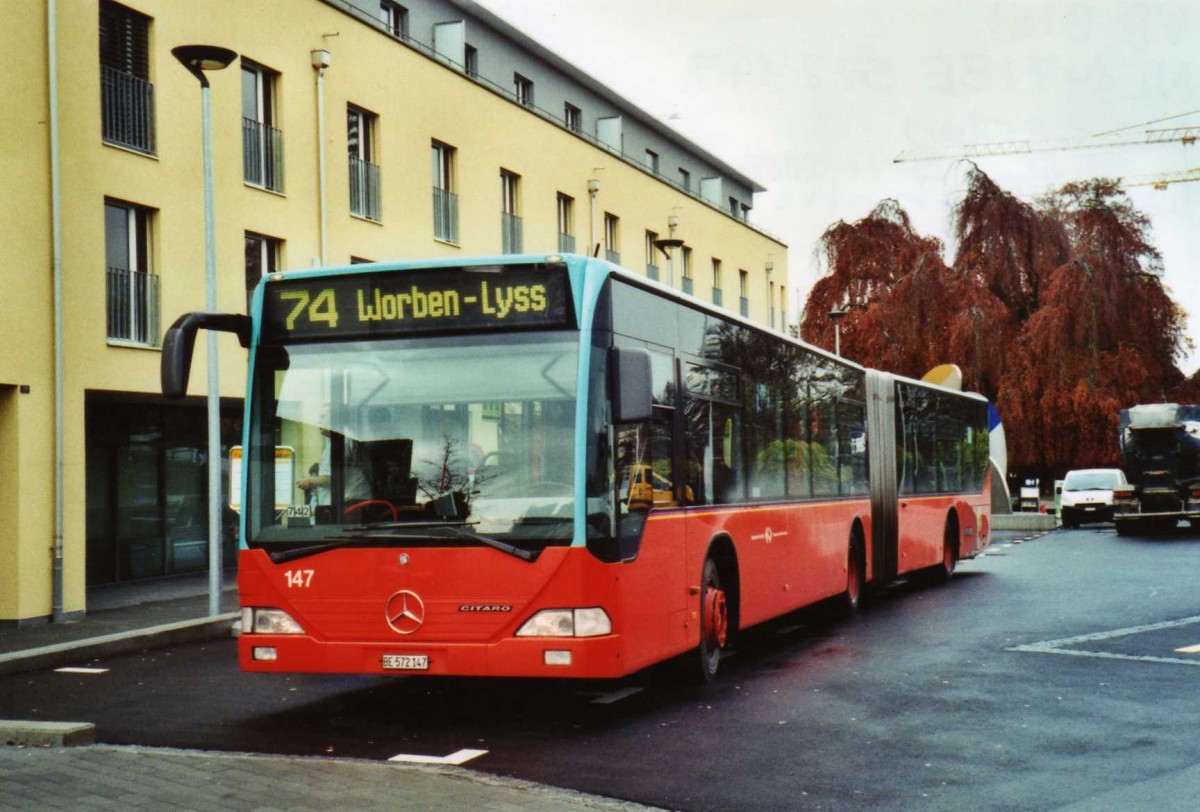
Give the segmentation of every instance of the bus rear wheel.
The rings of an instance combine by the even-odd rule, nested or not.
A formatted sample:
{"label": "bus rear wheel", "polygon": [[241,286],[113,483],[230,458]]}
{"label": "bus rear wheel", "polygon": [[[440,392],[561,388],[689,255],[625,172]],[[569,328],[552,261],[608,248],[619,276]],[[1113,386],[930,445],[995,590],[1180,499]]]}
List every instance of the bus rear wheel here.
{"label": "bus rear wheel", "polygon": [[947,524],[944,534],[942,562],[934,568],[935,580],[941,582],[950,580],[954,573],[956,567],[958,551],[958,522],[952,519]]}
{"label": "bus rear wheel", "polygon": [[710,682],[715,678],[719,665],[722,651],[728,639],[729,629],[729,609],[726,594],[721,585],[720,572],[715,560],[709,557],[704,564],[700,598],[700,642],[698,648],[700,664],[699,675],[704,682]]}
{"label": "bus rear wheel", "polygon": [[846,590],[836,598],[837,613],[844,616],[850,616],[856,613],[859,607],[865,583],[865,564],[862,549],[862,544],[856,532],[851,539],[848,551],[847,566],[847,579]]}

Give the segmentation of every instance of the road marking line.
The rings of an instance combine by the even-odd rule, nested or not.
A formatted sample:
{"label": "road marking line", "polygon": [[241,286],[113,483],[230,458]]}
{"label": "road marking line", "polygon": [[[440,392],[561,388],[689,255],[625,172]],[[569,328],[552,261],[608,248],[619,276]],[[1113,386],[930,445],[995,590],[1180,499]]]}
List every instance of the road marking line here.
{"label": "road marking line", "polygon": [[54,670],[58,673],[81,674],[93,675],[106,673],[110,670],[106,668],[76,667],[63,667]]}
{"label": "road marking line", "polygon": [[1182,664],[1193,666],[1200,666],[1200,660],[1142,655],[1132,655],[1063,648],[1067,646],[1082,643],[1103,641],[1142,633],[1182,627],[1200,623],[1200,615],[1177,620],[1101,632],[1011,647],[1006,650],[1016,652],[1053,654],[1146,662]]}
{"label": "road marking line", "polygon": [[488,750],[462,749],[445,757],[410,754],[401,754],[388,758],[389,762],[408,763],[431,764],[461,765],[465,763],[488,753]]}
{"label": "road marking line", "polygon": [[1200,653],[1200,645],[1193,645],[1176,649],[1175,650],[1176,653],[1189,654],[1193,654]]}
{"label": "road marking line", "polygon": [[591,704],[599,704],[603,705],[612,704],[634,695],[643,691],[644,687],[633,686],[629,686],[624,688],[602,695],[591,701]]}

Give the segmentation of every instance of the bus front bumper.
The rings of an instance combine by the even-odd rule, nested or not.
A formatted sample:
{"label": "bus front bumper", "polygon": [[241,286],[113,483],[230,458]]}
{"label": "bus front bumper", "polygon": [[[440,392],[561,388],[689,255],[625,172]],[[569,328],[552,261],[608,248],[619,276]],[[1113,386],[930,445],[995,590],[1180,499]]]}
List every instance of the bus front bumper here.
{"label": "bus front bumper", "polygon": [[590,678],[614,678],[625,675],[619,634],[589,638],[510,638],[495,643],[477,644],[455,643],[331,642],[318,640],[308,635],[260,634],[243,634],[237,643],[242,671],[284,673],[305,672],[415,675]]}

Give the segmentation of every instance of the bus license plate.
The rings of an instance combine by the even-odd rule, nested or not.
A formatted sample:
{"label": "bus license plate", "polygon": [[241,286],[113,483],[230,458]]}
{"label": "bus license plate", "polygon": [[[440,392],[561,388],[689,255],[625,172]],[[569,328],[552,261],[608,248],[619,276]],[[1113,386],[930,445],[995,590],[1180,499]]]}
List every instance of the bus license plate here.
{"label": "bus license plate", "polygon": [[429,667],[429,660],[428,655],[394,655],[386,654],[382,656],[382,667],[386,670],[427,670]]}

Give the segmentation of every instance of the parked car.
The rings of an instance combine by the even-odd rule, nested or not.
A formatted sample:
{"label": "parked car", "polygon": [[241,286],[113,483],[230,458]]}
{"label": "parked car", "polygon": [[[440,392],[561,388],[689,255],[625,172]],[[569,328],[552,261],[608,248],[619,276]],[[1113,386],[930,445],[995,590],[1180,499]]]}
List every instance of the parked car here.
{"label": "parked car", "polygon": [[1128,483],[1124,474],[1120,469],[1081,469],[1069,471],[1063,481],[1060,507],[1062,524],[1066,528],[1072,528],[1086,522],[1112,522],[1113,512],[1113,489]]}

